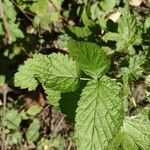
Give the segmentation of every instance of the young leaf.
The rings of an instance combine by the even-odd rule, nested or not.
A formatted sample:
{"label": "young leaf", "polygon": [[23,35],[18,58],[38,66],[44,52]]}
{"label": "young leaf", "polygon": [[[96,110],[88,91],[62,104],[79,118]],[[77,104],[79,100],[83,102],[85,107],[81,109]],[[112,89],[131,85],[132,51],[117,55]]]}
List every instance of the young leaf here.
{"label": "young leaf", "polygon": [[130,57],[129,62],[129,66],[127,67],[122,67],[121,70],[120,75],[122,76],[123,86],[124,92],[127,96],[128,94],[128,86],[130,82],[137,80],[143,75],[143,70],[142,66],[145,62],[146,60],[146,56],[141,53],[139,55],[135,55],[132,57]]}
{"label": "young leaf", "polygon": [[130,58],[129,62],[129,66],[131,77],[132,80],[139,79],[139,77],[141,77],[143,73],[143,69],[142,66],[145,62],[146,61],[146,57],[145,54],[140,53],[139,55],[136,55]]}
{"label": "young leaf", "polygon": [[11,132],[8,134],[7,135],[6,141],[8,145],[17,145],[22,142],[23,137],[22,136],[21,132],[18,130],[19,131],[15,130],[15,132]]}
{"label": "young leaf", "polygon": [[18,112],[17,110],[9,110],[6,114],[6,122],[5,122],[7,127],[10,129],[18,129],[21,122],[21,116]]}
{"label": "young leaf", "polygon": [[93,80],[89,81],[87,86],[84,89],[81,95],[78,105],[76,118],[75,133],[77,144],[78,149],[83,150],[90,150],[94,149],[97,150],[102,150],[106,149],[108,145],[116,134],[119,132],[121,127],[123,123],[124,114],[123,111],[124,107],[123,104],[123,100],[120,87],[116,85],[114,81],[110,80],[110,78],[103,76],[100,80],[100,81]]}
{"label": "young leaf", "polygon": [[85,0],[86,2],[85,3],[81,17],[82,21],[85,26],[90,26],[94,23],[89,19],[88,12],[88,7],[89,3],[88,5],[87,0]]}
{"label": "young leaf", "polygon": [[73,34],[78,38],[83,38],[88,37],[91,33],[90,29],[87,27],[79,27],[77,26],[73,27],[75,26],[71,27],[73,26],[69,27],[68,28],[72,34]]}
{"label": "young leaf", "polygon": [[36,141],[39,137],[40,122],[38,119],[34,119],[32,123],[30,125],[26,133],[26,137],[28,141]]}
{"label": "young leaf", "polygon": [[135,55],[132,57],[130,57],[129,61],[129,65],[128,69],[127,67],[122,67],[121,70],[121,74],[123,77],[123,79],[124,83],[128,83],[130,81],[138,80],[143,74],[143,70],[142,66],[145,62],[146,61],[146,57],[145,54],[141,53],[137,55]]}
{"label": "young leaf", "polygon": [[13,2],[9,1],[10,0],[5,0],[4,3],[4,10],[8,24],[8,30],[10,31],[11,39],[12,37],[12,42],[16,41],[16,38],[24,38],[24,34],[23,33],[21,29],[20,31],[18,24],[16,24],[16,19],[17,13],[14,7]]}
{"label": "young leaf", "polygon": [[9,22],[9,29],[11,32],[13,39],[16,40],[16,38],[24,38],[24,34],[23,34],[22,30],[20,30],[18,25],[11,22],[10,24]]}
{"label": "young leaf", "polygon": [[107,42],[108,41],[116,41],[117,43],[117,51],[124,51],[131,50],[133,49],[133,45],[139,45],[141,42],[141,31],[139,27],[139,25],[135,16],[131,15],[129,9],[126,7],[125,7],[122,12],[122,16],[118,23],[118,33],[109,32],[107,33],[103,36],[103,40]]}
{"label": "young leaf", "polygon": [[4,7],[3,5],[5,13],[5,14],[7,17],[9,21],[13,22],[17,21],[16,20],[17,13],[12,2],[8,0],[5,0],[4,3]]}
{"label": "young leaf", "polygon": [[34,105],[30,107],[29,107],[26,113],[31,116],[35,116],[40,113],[40,112],[42,109],[43,108],[38,105]]}
{"label": "young leaf", "polygon": [[104,0],[100,2],[100,4],[101,8],[105,11],[109,11],[113,9],[115,7],[116,1],[117,0],[110,0],[112,1],[108,0]]}
{"label": "young leaf", "polygon": [[49,0],[40,0],[36,1],[31,5],[30,10],[35,13],[36,13],[36,15],[33,21],[33,22],[35,26],[39,26],[44,29],[47,30],[51,31],[50,30],[50,28],[49,24],[55,21],[58,21],[59,19],[59,12],[55,10],[55,9],[52,3],[49,2]]}
{"label": "young leaf", "polygon": [[48,0],[39,0],[35,2],[31,5],[30,10],[34,12],[39,16],[43,17],[47,11],[48,9],[48,2],[49,4]]}
{"label": "young leaf", "polygon": [[101,48],[101,47],[96,44],[88,42],[79,42],[72,39],[70,39],[68,43],[68,46],[70,54],[78,63],[83,71],[88,75],[94,78],[99,78],[104,74],[106,73],[109,68],[109,63],[110,63],[108,58],[105,53]]}
{"label": "young leaf", "polygon": [[104,13],[100,8],[100,2],[95,2],[97,3],[93,3],[90,8],[91,19],[94,20],[95,20],[103,15]]}

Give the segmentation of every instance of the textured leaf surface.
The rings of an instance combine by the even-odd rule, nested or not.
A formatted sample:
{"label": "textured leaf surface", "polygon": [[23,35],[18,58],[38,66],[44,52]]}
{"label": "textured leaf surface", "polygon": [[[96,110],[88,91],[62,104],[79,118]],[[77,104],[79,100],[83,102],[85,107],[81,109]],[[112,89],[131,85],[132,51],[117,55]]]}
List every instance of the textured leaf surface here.
{"label": "textured leaf surface", "polygon": [[116,150],[120,148],[121,146],[122,150],[139,150],[139,148],[143,150],[149,150],[150,146],[150,123],[149,119],[145,118],[142,116],[138,117],[136,116],[134,117],[126,117],[124,121],[122,129],[118,135],[114,138],[109,149],[114,150]]}
{"label": "textured leaf surface", "polygon": [[146,58],[145,54],[141,53],[138,55],[134,55],[134,56],[130,58],[129,62],[130,78],[132,80],[136,80],[140,78],[143,74],[143,70],[142,65],[146,62]]}
{"label": "textured leaf surface", "polygon": [[38,55],[34,55],[33,58],[30,58],[26,61],[25,61],[24,65],[21,65],[18,70],[18,71],[15,75],[14,81],[15,85],[15,86],[20,87],[23,89],[28,88],[29,91],[34,90],[35,90],[38,84],[38,81],[34,78],[38,76],[36,75],[44,74],[42,73],[47,74],[43,72],[49,71],[48,70],[50,66],[50,61],[47,56],[45,56],[40,54]]}
{"label": "textured leaf surface", "polygon": [[60,54],[52,54],[48,56],[42,55],[43,54],[35,55],[34,55],[32,59],[28,59],[25,63],[25,64],[19,67],[18,73],[16,73],[15,78],[15,84],[16,86],[20,86],[22,88],[27,88],[30,90],[35,90],[38,84],[38,80],[40,82],[47,87],[51,88],[51,89],[63,92],[73,91],[76,89],[78,82],[79,69],[78,68],[75,62],[68,55],[64,55],[59,53]]}
{"label": "textured leaf surface", "polygon": [[[123,138],[122,141],[122,149],[125,150],[139,150],[139,149],[135,142],[128,134],[124,133],[122,133]],[[118,140],[119,140],[119,139],[118,138]]]}
{"label": "textured leaf surface", "polygon": [[109,148],[107,149],[114,150],[120,150],[119,148],[121,148],[121,150],[134,150],[139,150],[139,149],[134,140],[126,133],[121,131],[122,132],[119,132],[115,138],[113,140]]}
{"label": "textured leaf surface", "polygon": [[127,67],[123,67],[122,66],[120,75],[122,75],[122,79],[124,84],[124,87],[127,92],[129,90],[127,90],[129,81],[134,81],[139,79],[143,74],[143,70],[142,66],[145,62],[146,61],[146,57],[143,53],[139,53],[141,54],[135,55],[132,57],[130,57],[129,62],[129,66]]}
{"label": "textured leaf surface", "polygon": [[46,95],[47,93],[47,97],[48,101],[51,105],[58,107],[56,106],[59,106],[59,101],[61,97],[61,92],[60,91],[52,90],[51,88],[44,86],[43,85]]}
{"label": "textured leaf surface", "polygon": [[145,150],[149,150],[150,146],[150,121],[145,119],[140,118],[136,117],[138,118],[126,118],[126,120],[124,122],[124,126],[123,128],[124,132],[128,134],[135,142],[141,149]]}
{"label": "textured leaf surface", "polygon": [[[57,54],[53,54],[49,57],[51,61],[51,67],[49,69],[49,73],[48,80],[45,80],[45,85],[47,85],[54,90],[60,91],[63,92],[75,91],[77,87],[78,83],[79,73],[79,69],[76,64],[76,62],[72,60],[72,58],[67,55],[64,55],[59,53]],[[44,77],[43,78],[44,80]]]}
{"label": "textured leaf surface", "polygon": [[122,12],[122,16],[118,23],[118,33],[109,32],[104,35],[103,38],[104,41],[108,41],[108,40],[112,41],[116,41],[117,43],[117,50],[120,51],[127,50],[129,47],[131,50],[133,45],[137,45],[141,43],[141,32],[135,16],[131,15],[128,9],[128,8],[125,7]]}
{"label": "textured leaf surface", "polygon": [[79,101],[78,106],[76,118],[75,133],[77,144],[78,149],[83,150],[102,150],[106,149],[108,145],[113,138],[119,131],[122,125],[124,113],[123,112],[123,100],[121,92],[119,87],[112,81],[108,78],[106,77],[102,77],[100,81],[98,82],[94,80],[89,81],[87,86],[84,89],[81,95],[81,97]]}
{"label": "textured leaf surface", "polygon": [[77,61],[84,72],[88,75],[94,78],[98,78],[102,76],[102,75],[106,73],[109,68],[109,60],[105,53],[101,48],[101,47],[96,44],[88,42],[80,42],[70,39],[68,43],[68,45],[69,51],[72,57]]}

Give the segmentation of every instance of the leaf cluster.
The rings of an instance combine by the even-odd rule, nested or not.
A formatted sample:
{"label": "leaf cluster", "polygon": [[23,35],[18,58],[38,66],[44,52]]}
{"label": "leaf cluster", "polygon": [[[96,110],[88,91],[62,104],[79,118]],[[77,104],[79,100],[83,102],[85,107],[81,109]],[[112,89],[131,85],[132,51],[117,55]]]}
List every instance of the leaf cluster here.
{"label": "leaf cluster", "polygon": [[[139,125],[141,124],[136,123],[142,120],[136,118],[135,121],[128,117],[128,120],[125,116],[125,111],[124,107],[125,101],[122,89],[115,81],[109,77],[105,76],[108,70],[110,65],[110,61],[108,57],[102,48],[96,44],[87,42],[76,41],[72,39],[68,40],[69,55],[59,54],[50,54],[49,56],[40,54],[34,56],[26,61],[24,65],[20,66],[18,72],[15,76],[15,85],[24,88],[28,88],[29,90],[33,90],[37,87],[38,83],[42,84],[47,94],[51,104],[55,106],[59,106],[60,93],[66,93],[74,91],[77,89],[80,80],[88,80],[87,84],[82,91],[80,99],[78,103],[78,107],[76,111],[75,128],[75,136],[78,149],[103,149],[109,149],[109,146],[119,146],[115,149],[118,149],[121,145],[124,150],[124,144],[128,140],[132,141],[132,147],[139,148],[137,147],[143,148],[143,144],[145,149],[150,146],[149,139],[149,133],[141,133]],[[134,62],[131,58],[130,63],[131,72],[134,76]],[[135,135],[142,134],[143,138],[142,140],[138,140]],[[82,75],[81,70],[86,74],[90,78],[83,78]],[[143,128],[147,129],[149,125],[149,120],[148,124],[144,124]],[[142,144],[144,138],[147,142],[146,146],[143,142]],[[116,140],[118,137],[123,139],[120,141]],[[120,142],[118,145],[118,143],[114,145],[113,142]],[[139,60],[140,59],[135,58],[138,64]],[[132,126],[134,126],[135,130],[132,130]],[[131,121],[132,125],[128,126]],[[136,72],[140,69],[137,68]],[[124,138],[124,134],[127,136]]]}

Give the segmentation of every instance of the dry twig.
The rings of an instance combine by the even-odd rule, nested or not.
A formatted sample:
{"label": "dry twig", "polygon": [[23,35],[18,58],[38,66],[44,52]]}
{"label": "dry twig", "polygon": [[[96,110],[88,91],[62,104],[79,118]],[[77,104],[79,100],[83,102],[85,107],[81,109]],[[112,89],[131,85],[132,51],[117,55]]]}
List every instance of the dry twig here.
{"label": "dry twig", "polygon": [[[6,84],[5,83],[2,87],[2,92],[1,92],[3,96],[3,123],[5,122],[6,118],[6,104],[8,89],[8,85]],[[6,150],[7,148],[6,149],[6,144],[5,140],[6,138],[5,131],[5,127],[3,124],[2,134],[2,142],[3,140],[2,146],[2,150]]]}
{"label": "dry twig", "polygon": [[6,38],[6,42],[9,44],[12,44],[13,40],[13,39],[10,32],[8,25],[7,19],[4,13],[3,4],[2,0],[0,0],[0,17],[2,20],[4,29],[6,33],[5,38]]}

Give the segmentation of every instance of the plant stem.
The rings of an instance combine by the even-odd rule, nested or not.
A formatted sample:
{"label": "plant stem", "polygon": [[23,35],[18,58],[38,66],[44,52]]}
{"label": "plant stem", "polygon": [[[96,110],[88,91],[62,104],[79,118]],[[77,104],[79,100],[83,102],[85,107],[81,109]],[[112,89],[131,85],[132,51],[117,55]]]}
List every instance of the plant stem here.
{"label": "plant stem", "polygon": [[8,43],[8,44],[12,44],[13,40],[11,33],[9,29],[9,28],[6,16],[4,14],[3,4],[2,0],[0,0],[0,18],[1,18],[3,22],[3,26],[6,33],[5,37]]}
{"label": "plant stem", "polygon": [[89,78],[80,78],[80,80],[88,81],[92,79]]}
{"label": "plant stem", "polygon": [[56,0],[50,0],[50,1],[53,5],[58,13],[59,11],[60,13],[60,8],[59,7],[55,1]]}
{"label": "plant stem", "polygon": [[6,138],[5,131],[5,127],[4,123],[6,119],[6,108],[7,94],[8,90],[7,85],[6,83],[4,86],[3,84],[3,127],[2,131],[3,129],[2,136],[2,142],[3,140],[2,150],[6,150],[6,144],[5,140]]}
{"label": "plant stem", "polygon": [[32,22],[34,20],[30,18],[27,14],[31,15],[32,16],[36,16],[34,14],[27,12],[21,9],[14,0],[11,0],[11,1],[22,13],[26,18]]}
{"label": "plant stem", "polygon": [[132,96],[130,99],[131,103],[132,102],[135,108],[136,106],[137,108],[137,105],[135,100]]}

